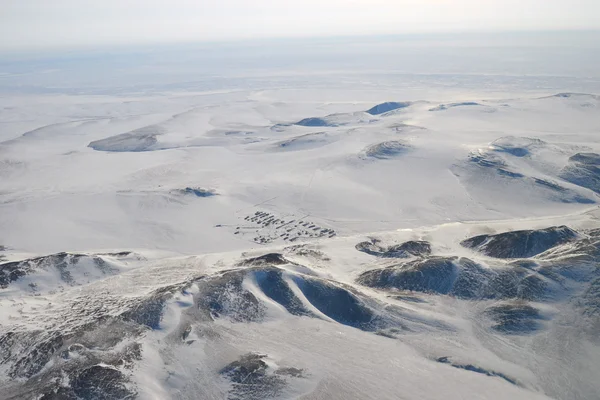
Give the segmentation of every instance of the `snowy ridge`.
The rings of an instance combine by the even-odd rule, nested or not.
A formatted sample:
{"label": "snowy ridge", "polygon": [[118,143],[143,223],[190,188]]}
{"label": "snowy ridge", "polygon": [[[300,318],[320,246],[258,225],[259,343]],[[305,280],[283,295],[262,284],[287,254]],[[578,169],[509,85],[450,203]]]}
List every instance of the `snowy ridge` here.
{"label": "snowy ridge", "polygon": [[[52,398],[84,397],[93,393],[107,397],[135,395],[149,397],[158,392],[162,398],[294,398],[300,394],[318,398],[350,395],[339,384],[343,383],[369,397],[369,384],[359,389],[351,384],[366,372],[352,363],[373,351],[389,353],[371,373],[381,377],[396,376],[398,368],[412,370],[406,380],[385,379],[389,392],[427,386],[443,377],[443,391],[419,393],[426,398],[439,398],[497,390],[498,398],[567,397],[567,393],[587,399],[600,389],[584,369],[597,355],[597,348],[586,356],[582,351],[597,340],[592,317],[598,313],[594,284],[600,277],[600,234],[588,228],[600,215],[594,210],[583,214],[528,222],[517,221],[458,224],[377,234],[379,246],[416,237],[429,237],[432,252],[368,254],[354,248],[363,236],[322,240],[308,244],[275,248],[240,257],[240,252],[187,258],[138,257],[134,269],[56,293],[31,293],[19,286],[22,293],[8,309],[0,336],[3,369],[9,378],[2,385],[9,398],[19,398],[34,393]],[[514,241],[525,233],[538,251],[523,258],[497,258],[492,249],[510,249],[502,233],[482,239],[476,236],[464,242],[464,235],[480,228],[501,230],[512,223],[533,225],[533,231],[512,231]],[[548,239],[541,227],[569,220],[573,230],[557,227],[561,240]],[[580,369],[564,369],[552,359],[568,350]],[[565,342],[559,338],[579,330],[579,343]],[[57,255],[43,261],[55,267],[64,261]],[[322,347],[326,343],[337,346],[334,354]],[[567,380],[573,386],[563,387],[553,382]],[[339,364],[351,366],[339,371],[331,368]],[[2,296],[3,309],[12,300]],[[543,359],[546,370],[535,369]],[[468,250],[474,242],[481,250]],[[374,277],[388,270],[392,275]]]}

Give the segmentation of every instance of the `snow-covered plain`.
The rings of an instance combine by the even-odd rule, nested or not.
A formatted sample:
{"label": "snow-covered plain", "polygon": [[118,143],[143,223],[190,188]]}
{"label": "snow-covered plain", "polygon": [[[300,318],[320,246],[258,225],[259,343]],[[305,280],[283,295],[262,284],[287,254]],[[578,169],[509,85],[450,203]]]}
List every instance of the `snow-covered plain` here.
{"label": "snow-covered plain", "polygon": [[272,398],[339,399],[600,399],[600,210],[600,86],[600,75],[581,60],[600,60],[599,47],[544,46],[536,42],[514,48],[504,42],[491,49],[466,40],[440,44],[419,42],[298,45],[293,54],[285,45],[232,49],[185,49],[104,56],[93,55],[38,61],[12,55],[0,63],[0,364],[0,398],[73,399],[135,398],[150,399],[259,399]]}

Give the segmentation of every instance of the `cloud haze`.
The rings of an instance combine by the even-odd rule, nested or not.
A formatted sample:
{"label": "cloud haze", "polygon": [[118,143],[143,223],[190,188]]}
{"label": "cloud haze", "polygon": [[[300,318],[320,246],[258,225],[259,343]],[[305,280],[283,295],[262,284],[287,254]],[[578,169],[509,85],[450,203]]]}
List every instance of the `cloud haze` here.
{"label": "cloud haze", "polygon": [[114,0],[92,1],[70,0],[9,0],[0,2],[0,34],[4,39],[0,45],[1,49],[114,44],[149,43],[183,41],[207,41],[265,37],[291,37],[366,34],[385,34],[423,32],[479,30],[600,29],[600,2],[596,0],[313,0],[222,0],[218,1],[166,0]]}

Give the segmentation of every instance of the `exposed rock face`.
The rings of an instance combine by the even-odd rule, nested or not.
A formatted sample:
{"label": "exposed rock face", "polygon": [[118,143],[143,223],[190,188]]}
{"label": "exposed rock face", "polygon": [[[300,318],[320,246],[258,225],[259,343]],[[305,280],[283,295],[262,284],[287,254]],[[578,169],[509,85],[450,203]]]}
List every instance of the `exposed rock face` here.
{"label": "exposed rock face", "polygon": [[510,299],[514,298],[531,300],[543,298],[546,294],[547,283],[543,276],[535,272],[518,266],[501,268],[487,268],[466,258],[450,257],[431,257],[416,260],[385,268],[368,271],[359,276],[358,283],[375,288],[448,295],[464,299]]}
{"label": "exposed rock face", "polygon": [[362,242],[354,246],[357,250],[374,256],[388,258],[406,258],[414,256],[423,256],[431,254],[431,245],[425,241],[408,241],[398,245],[386,246],[382,245],[378,240],[373,239],[370,241]]}
{"label": "exposed rock face", "polygon": [[262,264],[263,266],[229,272],[217,278],[213,278],[198,283],[200,288],[199,304],[214,318],[226,317],[238,322],[260,321],[265,317],[266,306],[251,292],[244,288],[243,283],[244,279],[250,279],[256,282],[258,286],[265,295],[285,308],[292,315],[319,317],[305,307],[303,303],[294,293],[290,286],[290,282],[299,289],[307,301],[325,316],[339,323],[370,331],[376,328],[377,317],[375,312],[361,300],[357,294],[346,288],[321,279],[297,274],[290,274],[276,267]]}
{"label": "exposed rock face", "polygon": [[5,389],[6,398],[31,398],[54,399],[107,399],[111,398],[134,399],[137,390],[130,383],[129,376],[134,363],[141,359],[141,346],[133,340],[144,330],[139,325],[117,317],[105,317],[93,322],[76,325],[67,323],[45,332],[7,332],[0,336],[0,362],[4,367],[8,367],[8,374],[15,380],[26,378],[21,385],[14,385]]}
{"label": "exposed rock face", "polygon": [[472,237],[461,242],[462,246],[475,250],[491,257],[507,259],[510,258],[526,258],[535,256],[559,245],[573,241],[579,236],[576,232],[565,226],[560,226],[537,230],[528,230],[514,231],[493,235],[483,235]]}
{"label": "exposed rock face", "polygon": [[60,387],[55,390],[52,390],[42,396],[40,400],[66,400],[89,399],[133,399],[137,397],[136,392],[131,390],[127,385],[128,381],[126,376],[116,367],[100,365],[94,365],[70,376],[70,385],[67,387]]}
{"label": "exposed rock face", "polygon": [[252,399],[261,400],[259,399],[277,398],[288,384],[288,380],[292,378],[302,378],[303,374],[303,370],[295,368],[275,368],[269,365],[265,360],[267,355],[251,353],[240,357],[240,359],[229,364],[220,370],[220,374],[230,381],[232,385],[228,398],[232,400]]}
{"label": "exposed rock face", "polygon": [[448,258],[444,257],[434,257],[427,259],[421,259],[396,266],[364,272],[359,278],[358,282],[369,287],[382,288],[391,288],[423,292],[429,292],[443,294],[448,294],[451,292],[458,275],[458,267],[454,262],[473,263],[469,260],[464,260],[460,261],[456,258],[452,257]]}
{"label": "exposed rock face", "polygon": [[490,307],[485,312],[494,322],[493,329],[508,334],[524,334],[533,332],[541,328],[541,322],[545,319],[536,308],[526,304],[515,303],[517,304],[508,304]]}
{"label": "exposed rock face", "polygon": [[104,254],[82,254],[62,252],[46,256],[2,263],[0,265],[0,289],[5,289],[19,280],[27,278],[28,283],[32,291],[38,291],[40,286],[44,286],[53,289],[52,285],[62,284],[71,286],[86,283],[95,278],[99,278],[117,273],[119,268],[114,261],[129,256],[133,253],[127,252]]}
{"label": "exposed rock face", "polygon": [[245,260],[241,263],[249,265],[265,264],[276,265],[282,265],[290,263],[282,254],[278,253],[268,253],[268,254]]}

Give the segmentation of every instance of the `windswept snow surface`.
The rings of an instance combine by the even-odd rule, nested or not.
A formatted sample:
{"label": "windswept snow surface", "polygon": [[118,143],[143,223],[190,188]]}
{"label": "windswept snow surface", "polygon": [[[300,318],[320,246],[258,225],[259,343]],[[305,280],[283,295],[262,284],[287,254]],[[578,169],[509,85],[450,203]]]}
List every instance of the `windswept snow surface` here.
{"label": "windswept snow surface", "polygon": [[425,44],[353,47],[347,43],[341,47],[324,45],[279,49],[268,70],[258,47],[220,56],[213,49],[142,52],[133,60],[127,55],[113,55],[118,62],[101,74],[94,54],[70,62],[57,58],[44,67],[28,59],[0,62],[0,334],[0,399],[7,399],[579,399],[600,399],[600,96],[600,76],[579,61],[600,59],[596,46],[570,60],[557,48],[496,59],[509,50],[483,51],[465,45],[463,54],[482,59],[480,67],[464,65],[433,44],[429,59]]}

